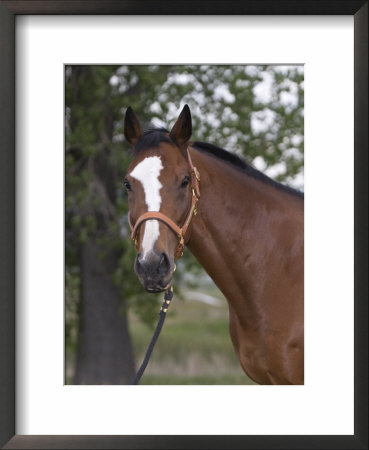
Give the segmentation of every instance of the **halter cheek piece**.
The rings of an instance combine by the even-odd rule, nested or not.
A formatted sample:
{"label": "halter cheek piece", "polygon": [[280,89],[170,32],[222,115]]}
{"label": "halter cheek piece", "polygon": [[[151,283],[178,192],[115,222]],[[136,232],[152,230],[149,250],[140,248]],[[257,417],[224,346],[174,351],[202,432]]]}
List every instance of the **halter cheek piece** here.
{"label": "halter cheek piece", "polygon": [[165,215],[157,211],[151,211],[145,213],[139,217],[134,225],[131,224],[130,217],[128,214],[129,224],[132,231],[131,238],[134,242],[137,250],[138,248],[138,235],[139,229],[143,222],[154,219],[158,220],[166,224],[178,237],[179,241],[174,255],[175,259],[180,258],[183,254],[185,242],[185,236],[192,219],[197,213],[197,204],[200,197],[200,175],[197,169],[193,165],[188,148],[187,149],[187,157],[191,172],[191,193],[192,191],[191,205],[189,211],[182,227],[180,227],[172,220]]}

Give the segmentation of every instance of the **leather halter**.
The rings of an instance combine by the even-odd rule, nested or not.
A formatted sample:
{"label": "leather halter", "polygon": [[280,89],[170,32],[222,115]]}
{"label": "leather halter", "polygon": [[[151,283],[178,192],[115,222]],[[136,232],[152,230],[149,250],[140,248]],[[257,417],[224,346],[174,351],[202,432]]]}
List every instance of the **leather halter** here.
{"label": "leather halter", "polygon": [[183,254],[185,242],[185,236],[192,219],[197,213],[197,204],[200,197],[200,174],[192,162],[188,148],[187,149],[187,158],[191,172],[191,193],[192,191],[191,205],[189,211],[182,227],[180,227],[171,219],[165,215],[157,211],[150,211],[143,214],[139,217],[134,225],[131,224],[130,217],[128,214],[129,225],[132,231],[131,238],[134,242],[137,250],[138,250],[138,231],[143,222],[150,220],[159,220],[168,226],[178,237],[179,241],[174,255],[175,259],[180,258]]}

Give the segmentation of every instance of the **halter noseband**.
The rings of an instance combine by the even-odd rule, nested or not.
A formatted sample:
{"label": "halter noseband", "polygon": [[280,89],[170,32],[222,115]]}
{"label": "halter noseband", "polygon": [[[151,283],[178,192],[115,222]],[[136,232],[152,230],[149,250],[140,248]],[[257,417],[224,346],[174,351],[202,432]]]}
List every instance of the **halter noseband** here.
{"label": "halter noseband", "polygon": [[157,211],[150,211],[145,213],[138,218],[134,226],[131,223],[129,214],[128,216],[130,228],[132,229],[131,238],[134,242],[137,250],[138,248],[138,231],[143,222],[154,219],[165,223],[178,237],[179,241],[174,255],[175,259],[180,258],[183,254],[185,242],[185,236],[192,219],[197,213],[197,204],[200,197],[200,174],[192,162],[188,148],[187,149],[187,157],[191,172],[191,189],[192,195],[191,202],[191,206],[183,225],[180,227],[172,220],[165,215]]}

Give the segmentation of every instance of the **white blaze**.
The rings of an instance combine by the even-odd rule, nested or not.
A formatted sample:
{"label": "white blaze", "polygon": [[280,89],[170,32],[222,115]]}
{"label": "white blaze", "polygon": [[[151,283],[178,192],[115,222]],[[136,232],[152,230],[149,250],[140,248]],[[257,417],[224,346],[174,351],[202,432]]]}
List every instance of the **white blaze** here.
{"label": "white blaze", "polygon": [[[159,180],[159,176],[163,166],[160,157],[156,156],[146,158],[137,165],[130,174],[134,178],[141,182],[144,190],[145,198],[145,202],[149,211],[159,211],[161,203],[160,189],[163,187]],[[159,236],[159,225],[158,221],[154,219],[155,220],[148,220],[141,226],[145,226],[142,245],[143,252],[142,259],[145,259],[147,253],[152,250],[155,243]]]}

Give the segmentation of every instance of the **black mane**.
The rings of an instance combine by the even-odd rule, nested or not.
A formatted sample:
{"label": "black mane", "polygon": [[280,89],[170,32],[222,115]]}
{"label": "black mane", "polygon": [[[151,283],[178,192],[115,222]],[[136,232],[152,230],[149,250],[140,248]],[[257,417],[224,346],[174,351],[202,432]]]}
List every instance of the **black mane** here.
{"label": "black mane", "polygon": [[172,140],[167,136],[168,132],[165,128],[151,128],[146,130],[141,138],[138,142],[135,148],[135,153],[145,149],[158,147],[161,142],[165,142],[169,143],[174,144]]}
{"label": "black mane", "polygon": [[[304,197],[304,193],[273,180],[253,167],[245,161],[236,155],[214,145],[202,142],[193,142],[191,146],[200,151],[206,153],[219,159],[241,171],[245,174],[293,195],[303,198]],[[145,131],[135,148],[135,152],[137,152],[145,149],[158,147],[161,142],[166,142],[175,145],[168,135],[168,131],[164,128],[151,128]]]}
{"label": "black mane", "polygon": [[241,171],[247,175],[257,179],[277,188],[284,191],[296,196],[303,198],[304,197],[304,193],[288,186],[282,184],[270,178],[266,175],[256,169],[249,164],[245,161],[236,155],[214,145],[202,142],[195,142],[191,145],[199,151],[204,152],[221,160],[231,165]]}

